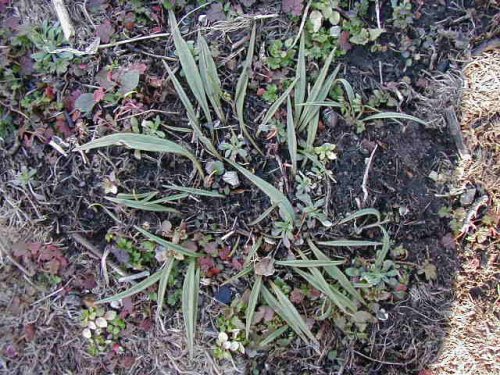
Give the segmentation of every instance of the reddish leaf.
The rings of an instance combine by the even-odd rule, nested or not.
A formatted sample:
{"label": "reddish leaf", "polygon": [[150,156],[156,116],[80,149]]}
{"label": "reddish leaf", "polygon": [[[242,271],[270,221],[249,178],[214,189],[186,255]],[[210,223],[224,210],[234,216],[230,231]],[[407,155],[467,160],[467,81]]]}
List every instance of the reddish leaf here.
{"label": "reddish leaf", "polygon": [[64,116],[58,116],[56,119],[55,127],[58,132],[64,136],[64,138],[67,138],[73,135],[73,130],[69,127],[67,122]]}
{"label": "reddish leaf", "polygon": [[153,321],[150,319],[144,319],[139,325],[140,328],[146,332],[147,332],[151,330],[153,326]]}
{"label": "reddish leaf", "polygon": [[105,89],[102,87],[98,88],[93,94],[93,95],[95,103],[99,103],[101,101],[105,98]]}
{"label": "reddish leaf", "polygon": [[208,242],[203,248],[206,253],[212,256],[216,256],[218,255],[218,251],[217,247],[218,247],[216,242]]}
{"label": "reddish leaf", "polygon": [[131,12],[127,12],[123,19],[123,25],[127,30],[132,31],[135,27],[135,13]]}
{"label": "reddish leaf", "polygon": [[120,315],[123,319],[134,312],[134,305],[132,300],[131,297],[127,297],[122,300],[123,307]]}
{"label": "reddish leaf", "polygon": [[441,244],[445,249],[450,250],[454,250],[456,246],[455,238],[454,237],[452,233],[449,233],[447,234],[441,238]]}
{"label": "reddish leaf", "polygon": [[119,362],[120,367],[127,369],[129,369],[134,365],[135,361],[135,357],[128,355],[129,356],[125,356],[120,359],[120,364]]}
{"label": "reddish leaf", "polygon": [[231,262],[232,267],[236,270],[239,271],[243,269],[243,261],[241,259],[237,258],[233,258]]}
{"label": "reddish leaf", "polygon": [[264,88],[259,88],[256,93],[258,97],[259,95],[260,97],[264,95],[266,93],[266,89]]}
{"label": "reddish leaf", "polygon": [[303,301],[305,297],[304,293],[299,289],[295,288],[296,289],[293,289],[290,295],[290,301],[296,304],[301,304]]}
{"label": "reddish leaf", "polygon": [[220,259],[226,261],[224,260],[229,260],[231,252],[231,248],[228,246],[224,246],[219,252],[219,257]]}
{"label": "reddish leaf", "polygon": [[[14,358],[18,356],[18,354],[17,350],[14,345],[10,344],[6,346],[4,350],[4,355],[9,358]],[[0,7],[0,11],[2,10]]]}
{"label": "reddish leaf", "polygon": [[113,34],[115,31],[109,20],[105,20],[102,24],[96,26],[96,34],[100,39],[102,43],[108,43],[110,42],[110,38]]}
{"label": "reddish leaf", "polygon": [[212,267],[214,268],[210,268],[206,274],[206,276],[210,278],[215,276],[221,273],[222,271],[221,269],[217,267]]}
{"label": "reddish leaf", "polygon": [[211,268],[215,267],[215,263],[212,257],[211,257],[205,256],[207,257],[203,257],[199,258],[199,264],[202,271],[202,272],[207,273]]}
{"label": "reddish leaf", "polygon": [[206,12],[206,15],[207,21],[211,22],[222,21],[226,19],[225,12],[224,14],[223,4],[219,3],[212,3]]}
{"label": "reddish leaf", "polygon": [[303,0],[282,0],[282,10],[285,14],[289,14],[294,16],[298,16],[302,15],[303,7]]}
{"label": "reddish leaf", "polygon": [[340,36],[339,41],[339,45],[342,51],[348,51],[352,49],[352,46],[349,41],[350,35],[351,34],[347,31],[343,31]]}
{"label": "reddish leaf", "polygon": [[126,71],[134,71],[140,73],[138,74],[143,74],[148,70],[148,66],[146,64],[142,63],[134,63],[127,68]]}
{"label": "reddish leaf", "polygon": [[56,98],[56,92],[53,86],[47,86],[44,91],[44,94],[48,99],[53,100]]}
{"label": "reddish leaf", "polygon": [[35,338],[36,329],[34,324],[30,323],[31,324],[27,324],[24,328],[24,334],[26,341],[30,342],[34,340]]}

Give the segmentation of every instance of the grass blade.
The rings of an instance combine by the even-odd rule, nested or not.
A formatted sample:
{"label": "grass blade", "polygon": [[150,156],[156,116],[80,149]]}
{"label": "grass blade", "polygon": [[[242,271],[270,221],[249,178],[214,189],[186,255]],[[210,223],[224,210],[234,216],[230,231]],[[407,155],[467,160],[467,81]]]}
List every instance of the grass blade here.
{"label": "grass blade", "polygon": [[[353,284],[349,280],[343,272],[337,267],[335,265],[324,268],[326,273],[340,284],[345,290],[359,301],[365,303],[359,292],[355,289]],[[330,260],[330,258],[326,255],[313,243],[311,239],[307,239],[308,244],[317,259],[326,260]]]}
{"label": "grass blade", "polygon": [[102,299],[95,303],[100,304],[116,301],[129,297],[138,293],[146,289],[157,282],[160,278],[163,270],[160,270],[128,289],[122,292],[110,297]]}
{"label": "grass blade", "polygon": [[226,285],[231,283],[242,277],[247,275],[251,273],[253,269],[253,267],[252,266],[248,266],[244,268],[239,272],[239,273],[233,276],[222,283],[222,285]]}
{"label": "grass blade", "polygon": [[160,198],[156,200],[153,201],[145,202],[145,204],[157,204],[169,202],[176,201],[183,199],[189,196],[189,194],[185,193],[181,193],[179,194],[174,194],[166,197]]}
{"label": "grass blade", "polygon": [[256,24],[254,23],[251,34],[250,41],[247,53],[246,60],[244,61],[242,71],[238,80],[235,93],[235,108],[241,130],[245,136],[263,157],[264,153],[260,149],[253,138],[250,134],[246,125],[244,117],[244,106],[249,77],[249,72],[251,68],[255,47],[256,31]]}
{"label": "grass blade", "polygon": [[261,238],[260,236],[257,241],[254,244],[246,257],[244,262],[243,267],[247,267],[250,263],[251,262],[253,257],[257,252],[262,244],[263,240],[262,236]]}
{"label": "grass blade", "polygon": [[296,75],[297,82],[294,93],[295,115],[295,122],[298,123],[299,121],[302,109],[302,103],[304,103],[306,93],[307,79],[306,71],[305,48],[305,37],[303,32],[301,35],[299,47]]}
{"label": "grass blade", "polygon": [[262,126],[268,123],[274,116],[276,112],[284,101],[288,98],[291,92],[298,80],[298,78],[295,78],[290,85],[283,93],[271,106],[268,110],[262,122]]}
{"label": "grass blade", "polygon": [[165,263],[160,275],[157,300],[157,317],[160,317],[164,301],[167,286],[169,277],[175,263],[175,259],[171,256]]}
{"label": "grass blade", "polygon": [[267,304],[289,325],[304,342],[312,344],[316,351],[318,351],[319,343],[307,326],[307,325],[295,307],[274,283],[270,282],[274,292],[278,296],[278,300],[265,286],[262,286],[262,295]]}
{"label": "grass blade", "polygon": [[186,187],[171,185],[164,185],[166,188],[183,192],[194,195],[204,196],[218,198],[226,198],[226,196],[217,192],[194,188]]}
{"label": "grass blade", "polygon": [[255,225],[262,221],[263,220],[279,205],[276,204],[274,204],[268,208],[260,215],[253,221],[250,223],[248,224],[251,226]]}
{"label": "grass blade", "polygon": [[208,122],[212,122],[211,116],[207,101],[202,79],[194,58],[188,45],[182,37],[178,28],[174,13],[169,9],[169,21],[175,46],[178,57],[187,82],[191,90],[203,111]]}
{"label": "grass blade", "polygon": [[231,160],[225,159],[230,164],[248,179],[256,186],[267,195],[270,199],[272,204],[277,204],[282,212],[286,217],[289,220],[294,224],[296,215],[294,209],[292,205],[288,199],[283,193],[267,182],[259,177],[256,176],[247,170]]}
{"label": "grass blade", "polygon": [[164,65],[178,95],[186,110],[190,125],[198,138],[211,154],[217,158],[221,159],[221,157],[217,150],[213,145],[209,138],[204,135],[200,127],[199,120],[194,108],[191,103],[186,93],[181,85],[168,65],[164,61]]}
{"label": "grass blade", "polygon": [[376,217],[379,222],[381,218],[380,212],[377,210],[373,208],[365,208],[367,209],[362,209],[357,211],[352,214],[349,215],[343,219],[338,223],[340,225],[364,216],[368,216],[371,215]]}
{"label": "grass blade", "polygon": [[137,226],[134,226],[136,230],[137,230],[151,241],[155,242],[160,245],[165,247],[170,250],[172,250],[188,257],[201,257],[202,254],[194,252],[191,250],[180,245],[173,243],[162,238],[152,234],[145,230]]}
{"label": "grass blade", "polygon": [[252,288],[246,312],[246,317],[245,315],[246,323],[245,330],[247,340],[249,337],[250,331],[253,319],[253,318],[260,294],[262,283],[262,276],[258,275]]}
{"label": "grass blade", "polygon": [[264,347],[270,344],[288,330],[289,326],[285,324],[270,334],[259,343],[259,347]]}
{"label": "grass blade", "polygon": [[123,146],[131,149],[152,152],[158,152],[178,154],[189,158],[202,176],[204,175],[202,167],[194,155],[182,146],[174,142],[154,136],[130,133],[117,133],[105,136],[80,146],[76,147],[75,151],[84,151],[92,149],[110,146]]}
{"label": "grass blade", "polygon": [[169,212],[179,214],[179,211],[173,208],[163,206],[159,204],[148,202],[118,198],[112,197],[103,197],[107,200],[130,208],[137,209],[154,212]]}
{"label": "grass blade", "polygon": [[307,268],[328,267],[333,266],[340,265],[345,263],[345,261],[319,260],[278,260],[274,262],[277,265],[293,267],[300,268]]}
{"label": "grass blade", "polygon": [[402,113],[394,112],[383,112],[381,113],[380,113],[365,117],[365,118],[361,119],[361,121],[366,122],[374,120],[383,119],[405,120],[408,120],[413,121],[419,123],[423,125],[428,125],[428,123],[414,116]]}
{"label": "grass blade", "polygon": [[322,241],[316,242],[319,244],[318,245],[334,247],[356,247],[375,246],[382,245],[382,243],[380,242],[375,241],[353,240],[333,240],[331,241]]}
{"label": "grass blade", "polygon": [[183,285],[182,298],[182,307],[188,348],[190,356],[193,359],[194,351],[194,343],[198,310],[198,302],[200,278],[200,270],[197,266],[197,262],[193,259],[189,263],[186,273]]}
{"label": "grass blade", "polygon": [[381,267],[385,259],[390,248],[390,238],[388,233],[384,227],[380,226],[379,226],[383,234],[382,244],[382,248],[380,252],[377,255],[375,263],[376,267]]}
{"label": "grass blade", "polygon": [[342,84],[347,95],[348,100],[350,105],[352,106],[354,102],[355,98],[355,94],[353,89],[351,85],[347,80],[343,79],[338,79],[336,80],[335,81],[335,85],[336,83],[340,83]]}
{"label": "grass blade", "polygon": [[[326,60],[314,84],[308,97],[308,102],[314,102],[318,101],[317,98],[323,86],[325,79],[326,81],[328,71],[333,59],[335,52],[335,48],[329,55]],[[317,111],[320,109],[316,108],[304,107],[297,125],[298,130],[302,131],[306,128],[307,124],[306,119],[315,117],[313,111]],[[339,67],[338,66],[334,73],[338,72]]]}
{"label": "grass blade", "polygon": [[350,309],[352,312],[356,311],[356,306],[349,298],[345,296],[327,282],[324,278],[320,271],[314,268],[310,269],[310,272],[303,271],[298,268],[294,268],[294,271],[297,273],[313,286],[315,288],[322,292],[329,300],[340,308],[343,312],[348,313]]}
{"label": "grass blade", "polygon": [[290,155],[292,166],[292,172],[294,176],[297,171],[297,140],[296,136],[292,110],[292,106],[290,97],[288,97],[287,102],[287,138],[288,150]]}
{"label": "grass blade", "polygon": [[222,96],[221,83],[217,71],[216,65],[214,61],[208,45],[204,37],[199,34],[198,37],[198,47],[200,52],[199,61],[199,69],[206,94],[220,121],[225,122],[225,118],[220,99]]}
{"label": "grass blade", "polygon": [[124,199],[130,199],[137,200],[148,201],[156,196],[158,193],[156,190],[155,192],[139,193],[120,193],[116,195],[117,198]]}
{"label": "grass blade", "polygon": [[329,101],[323,101],[309,102],[303,103],[298,105],[299,107],[310,106],[329,107],[342,108],[342,104],[338,102],[327,100]]}

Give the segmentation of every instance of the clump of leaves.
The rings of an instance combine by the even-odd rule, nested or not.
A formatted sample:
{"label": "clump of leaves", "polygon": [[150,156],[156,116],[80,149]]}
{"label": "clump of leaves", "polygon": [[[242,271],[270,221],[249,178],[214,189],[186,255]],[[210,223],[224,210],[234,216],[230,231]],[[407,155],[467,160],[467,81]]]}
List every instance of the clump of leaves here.
{"label": "clump of leaves", "polygon": [[88,340],[89,344],[88,351],[90,355],[95,356],[108,351],[112,348],[116,352],[121,352],[123,350],[118,343],[120,339],[121,331],[126,328],[126,323],[120,317],[115,310],[106,310],[100,307],[95,308],[90,308],[82,312],[81,323],[83,328],[82,332],[82,336]]}
{"label": "clump of leaves", "polygon": [[41,72],[61,74],[65,73],[74,57],[73,53],[67,51],[55,52],[64,45],[65,39],[62,29],[58,24],[52,25],[45,21],[41,26],[33,29],[29,34],[29,38],[34,45],[39,51],[31,55],[35,61],[35,68]]}
{"label": "clump of leaves", "polygon": [[271,43],[269,47],[269,56],[267,59],[267,64],[270,69],[274,70],[291,66],[294,62],[295,50],[292,48],[290,48],[293,42],[293,39],[289,39],[284,42],[280,40],[276,40]]}
{"label": "clump of leaves", "polygon": [[413,23],[414,15],[412,12],[412,5],[410,0],[391,0],[391,5],[393,9],[392,21],[394,26],[401,29],[405,29]]}

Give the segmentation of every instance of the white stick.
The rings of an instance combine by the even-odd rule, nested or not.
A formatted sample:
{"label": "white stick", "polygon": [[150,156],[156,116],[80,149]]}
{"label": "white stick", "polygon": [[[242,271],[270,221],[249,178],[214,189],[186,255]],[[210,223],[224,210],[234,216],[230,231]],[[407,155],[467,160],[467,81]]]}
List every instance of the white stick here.
{"label": "white stick", "polygon": [[69,41],[74,34],[74,29],[66,7],[65,8],[64,0],[52,0],[55,10],[63,31],[65,38]]}

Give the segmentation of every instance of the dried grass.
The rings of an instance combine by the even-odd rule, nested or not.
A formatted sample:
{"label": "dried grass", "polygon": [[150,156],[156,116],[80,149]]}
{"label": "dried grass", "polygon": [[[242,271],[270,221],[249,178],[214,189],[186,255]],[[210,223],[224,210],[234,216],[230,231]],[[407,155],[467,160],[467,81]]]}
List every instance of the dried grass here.
{"label": "dried grass", "polygon": [[[455,298],[449,321],[449,330],[438,360],[431,368],[438,374],[474,374],[483,375],[500,373],[500,366],[498,359],[500,344],[500,321],[498,317],[498,296],[496,288],[498,277],[499,238],[492,235],[491,241],[481,244],[466,244],[460,254],[462,269],[456,280],[455,289]],[[458,169],[457,184],[461,186],[479,186],[490,196],[489,214],[498,218],[500,211],[500,146],[500,108],[497,103],[500,96],[500,51],[492,51],[476,57],[463,69],[464,82],[460,106],[462,131],[467,145],[472,155],[471,160],[462,162]]]}

